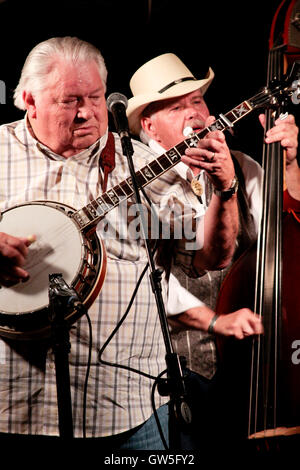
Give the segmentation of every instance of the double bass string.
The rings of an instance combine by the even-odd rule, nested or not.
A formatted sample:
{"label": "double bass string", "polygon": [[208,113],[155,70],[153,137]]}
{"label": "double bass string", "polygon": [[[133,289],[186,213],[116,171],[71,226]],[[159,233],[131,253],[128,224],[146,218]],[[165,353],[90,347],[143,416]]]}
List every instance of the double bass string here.
{"label": "double bass string", "polygon": [[[258,426],[262,425],[264,432],[268,429],[275,429],[277,425],[277,399],[278,373],[277,368],[278,360],[281,305],[282,232],[281,226],[283,180],[283,168],[280,144],[276,143],[270,145],[264,144],[262,164],[264,174],[261,222],[258,235],[256,270],[256,278],[254,310],[263,320],[265,332],[264,336],[253,339],[252,349],[249,412],[248,435],[255,434],[258,430]],[[275,50],[270,51],[268,65],[268,86],[271,80],[281,79],[279,67],[282,62],[282,47]],[[276,109],[269,109],[265,111],[266,121],[266,131],[273,126],[278,110],[278,105]]]}

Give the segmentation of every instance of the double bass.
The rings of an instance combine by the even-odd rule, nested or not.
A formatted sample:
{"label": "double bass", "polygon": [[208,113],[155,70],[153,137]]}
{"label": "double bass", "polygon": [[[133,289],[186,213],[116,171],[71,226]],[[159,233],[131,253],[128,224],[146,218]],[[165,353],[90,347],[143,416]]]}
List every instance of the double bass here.
{"label": "double bass", "polygon": [[[284,163],[285,155],[280,143],[263,145],[262,167],[264,172],[262,213],[260,227],[257,240],[233,265],[223,283],[219,295],[216,308],[217,313],[224,314],[246,307],[250,308],[263,319],[264,333],[257,338],[248,338],[239,345],[237,340],[217,341],[221,363],[226,379],[231,385],[226,392],[234,394],[231,401],[236,410],[232,413],[239,417],[232,421],[238,425],[237,433],[256,442],[279,442],[287,438],[300,438],[300,289],[300,201],[295,200],[289,195],[284,182]],[[300,1],[294,0],[290,2],[283,0],[277,11],[272,24],[269,46],[267,84],[281,80],[287,70],[296,59],[300,59]],[[274,125],[274,121],[280,117],[284,118],[288,105],[285,99],[279,100],[265,111],[267,130]],[[292,102],[298,105],[300,96],[299,83]]]}

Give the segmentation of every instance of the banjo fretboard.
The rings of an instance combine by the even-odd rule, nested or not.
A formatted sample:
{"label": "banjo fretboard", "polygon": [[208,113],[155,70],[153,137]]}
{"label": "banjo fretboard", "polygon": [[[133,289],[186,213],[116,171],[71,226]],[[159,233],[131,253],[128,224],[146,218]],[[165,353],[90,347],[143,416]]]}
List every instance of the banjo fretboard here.
{"label": "banjo fretboard", "polygon": [[[196,147],[199,141],[204,138],[207,133],[217,130],[224,131],[232,127],[240,119],[254,109],[252,104],[248,101],[245,101],[224,115],[220,114],[219,119],[198,133],[195,133],[154,160],[139,170],[135,173],[137,181],[139,187],[145,187],[177,164],[187,148]],[[81,230],[85,230],[98,223],[109,211],[118,206],[120,202],[131,197],[134,193],[131,176],[119,184],[111,188],[72,215]]]}

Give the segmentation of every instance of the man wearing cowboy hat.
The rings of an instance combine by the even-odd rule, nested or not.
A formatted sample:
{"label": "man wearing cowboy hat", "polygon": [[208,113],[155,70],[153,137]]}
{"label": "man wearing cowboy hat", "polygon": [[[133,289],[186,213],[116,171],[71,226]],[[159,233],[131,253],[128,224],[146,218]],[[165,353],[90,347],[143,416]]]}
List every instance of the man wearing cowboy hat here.
{"label": "man wearing cowboy hat", "polygon": [[[263,329],[260,319],[248,309],[242,309],[227,315],[216,316],[214,311],[218,292],[226,273],[229,268],[207,272],[199,279],[191,279],[183,274],[174,266],[170,275],[168,309],[174,347],[178,354],[186,357],[193,381],[192,395],[197,403],[193,410],[196,420],[201,420],[205,433],[209,433],[209,425],[216,425],[213,413],[216,409],[215,399],[217,374],[217,358],[213,333],[240,338],[261,333]],[[198,132],[215,122],[215,118],[209,115],[209,111],[203,97],[214,76],[213,69],[209,69],[207,76],[198,81],[177,56],[167,53],[154,58],[139,68],[131,78],[130,85],[133,95],[128,104],[127,114],[131,132],[137,135],[154,150],[159,154],[181,142],[191,132]],[[230,152],[223,133],[217,130],[209,133],[198,143],[198,147],[187,149],[180,163],[174,167],[177,177],[176,184],[182,184],[191,194],[191,199],[198,195],[198,203],[206,212],[205,224],[210,225],[209,216],[219,218],[218,237],[222,232],[224,219],[228,221],[234,213],[234,206],[229,204],[238,194],[240,207],[245,209],[239,213],[240,232],[234,259],[256,238],[260,215],[262,170],[258,163],[240,152]],[[267,143],[280,141],[287,151],[287,183],[290,195],[300,200],[300,175],[297,163],[297,139],[298,131],[293,116],[289,116],[283,121],[277,120],[274,127],[267,132]],[[182,441],[185,448],[197,448],[204,437],[197,425],[193,437]],[[199,182],[199,186],[195,185],[195,179]],[[200,187],[200,193],[196,190]]]}
{"label": "man wearing cowboy hat", "polygon": [[[166,100],[192,92],[199,93],[198,89],[204,93],[212,81],[214,74],[210,68],[207,78],[198,81],[174,54],[165,54],[148,62],[135,73],[131,80],[131,85],[134,96],[128,102],[127,114],[131,132],[137,135],[142,131],[144,140],[158,153],[162,153],[164,149],[168,149],[183,140],[182,128],[179,124],[179,121],[171,116],[176,111],[170,110],[170,122],[158,122],[154,129],[152,119],[145,118],[143,113],[147,112],[154,113],[159,118],[158,108],[165,106]],[[204,245],[202,250],[203,270],[211,267],[215,269],[225,266],[230,262],[234,248],[234,241],[236,237],[238,228],[238,213],[235,193],[237,185],[233,163],[222,132],[217,131],[210,134],[214,138],[206,139],[201,158],[203,167],[210,165],[214,161],[215,171],[210,173],[217,192],[222,193],[222,197],[213,196],[211,205],[206,214]],[[191,182],[195,189],[195,194],[191,192],[191,203],[193,207],[198,207],[198,213],[203,213],[203,208],[198,204],[199,191],[202,192],[202,181],[197,182],[199,170],[199,161],[193,161],[189,156],[190,165],[193,170],[188,176],[189,181],[187,187],[190,188]],[[183,168],[181,161],[175,168],[177,173],[168,172],[166,178],[178,177],[178,169]],[[194,129],[204,127],[203,121],[199,120],[194,122]],[[219,165],[216,159],[217,152],[222,154],[222,166]],[[218,247],[222,247],[223,257],[222,261],[218,263],[219,255]],[[195,155],[194,149],[190,148],[185,154]],[[227,257],[224,253],[224,243],[227,244]],[[147,136],[152,138],[149,143]],[[186,159],[184,154],[182,161]]]}

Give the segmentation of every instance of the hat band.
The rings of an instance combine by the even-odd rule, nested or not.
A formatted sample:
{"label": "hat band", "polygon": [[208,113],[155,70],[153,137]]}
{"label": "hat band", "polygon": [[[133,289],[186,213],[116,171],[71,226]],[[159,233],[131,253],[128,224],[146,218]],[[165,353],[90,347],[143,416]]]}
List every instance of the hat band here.
{"label": "hat band", "polygon": [[173,86],[185,81],[189,81],[192,80],[196,81],[198,80],[194,77],[183,77],[185,78],[178,79],[172,82],[164,87],[160,90],[159,89],[158,93],[162,93]]}

